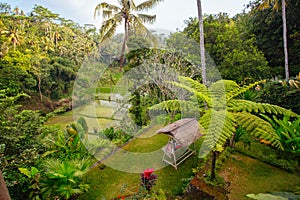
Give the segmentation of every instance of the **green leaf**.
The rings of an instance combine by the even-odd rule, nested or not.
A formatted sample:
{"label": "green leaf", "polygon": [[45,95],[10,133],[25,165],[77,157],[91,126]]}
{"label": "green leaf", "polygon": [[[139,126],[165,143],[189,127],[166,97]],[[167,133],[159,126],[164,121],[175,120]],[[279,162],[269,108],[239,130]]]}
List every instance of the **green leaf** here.
{"label": "green leaf", "polygon": [[258,194],[247,194],[246,197],[257,200],[287,200],[289,199],[281,196],[277,196],[269,194],[264,194],[260,193]]}
{"label": "green leaf", "polygon": [[58,151],[59,150],[50,150],[52,151],[47,151],[44,153],[43,153],[41,157],[43,158],[49,155]]}
{"label": "green leaf", "polygon": [[33,167],[31,167],[31,173],[32,177],[33,177],[40,172],[37,168]]}
{"label": "green leaf", "polygon": [[27,168],[18,168],[20,172],[30,178],[32,178],[31,173]]}

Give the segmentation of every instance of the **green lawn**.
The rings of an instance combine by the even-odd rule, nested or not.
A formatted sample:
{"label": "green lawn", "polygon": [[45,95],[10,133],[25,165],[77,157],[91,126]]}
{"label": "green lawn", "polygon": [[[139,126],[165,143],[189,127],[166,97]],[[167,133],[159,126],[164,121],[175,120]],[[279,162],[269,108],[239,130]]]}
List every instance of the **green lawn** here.
{"label": "green lawn", "polygon": [[[132,173],[116,170],[102,164],[91,170],[86,177],[87,181],[90,183],[92,187],[90,191],[79,198],[82,199],[103,199],[101,198],[111,199],[115,198],[119,195],[127,195],[135,193],[138,190],[140,182],[140,173],[144,170],[140,170],[139,173]],[[197,166],[198,159],[197,156],[192,156],[182,163],[177,170],[170,166],[165,167],[154,172],[158,177],[157,183],[153,188],[154,191],[161,189],[166,193],[169,198],[173,199],[182,192],[183,187],[186,183],[186,179],[192,177],[192,168]],[[153,135],[153,133],[161,127],[161,125],[156,125],[151,128],[146,130],[142,135],[143,137],[134,140],[123,147],[120,151],[116,152],[115,158],[109,158],[105,161],[109,166],[116,159],[122,159],[121,156],[126,156],[125,151],[144,153],[156,151],[161,153],[161,149],[167,142],[169,138],[165,135]],[[145,159],[145,162],[140,165],[150,166],[148,167],[151,168],[157,166],[157,164],[162,164],[162,154],[157,153],[161,156],[150,159]],[[127,160],[128,168],[132,167],[134,161],[131,162]],[[197,142],[198,146],[201,142],[200,140]]]}
{"label": "green lawn", "polygon": [[233,200],[250,200],[244,195],[251,193],[257,194],[258,193],[263,193],[283,191],[293,191],[300,187],[300,177],[298,173],[290,173],[281,169],[262,162],[239,153],[233,153],[226,161],[220,170],[220,174],[225,180],[230,182],[230,191],[229,198]]}

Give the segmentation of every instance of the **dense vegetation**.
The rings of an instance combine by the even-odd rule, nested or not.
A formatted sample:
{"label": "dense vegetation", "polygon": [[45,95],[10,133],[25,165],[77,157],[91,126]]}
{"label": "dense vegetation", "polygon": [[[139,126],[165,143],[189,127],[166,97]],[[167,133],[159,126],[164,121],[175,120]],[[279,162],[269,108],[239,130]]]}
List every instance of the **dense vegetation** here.
{"label": "dense vegetation", "polygon": [[[159,187],[152,193],[139,192],[129,194],[134,196],[141,195],[148,198],[166,198],[163,189],[167,191],[167,196],[173,198],[182,192],[179,188],[186,186],[186,182],[177,182],[175,191],[168,188],[168,181],[175,181],[195,173],[207,173],[205,181],[216,186],[220,186],[218,169],[231,151],[235,154],[238,152],[291,172],[298,172],[300,163],[300,100],[300,43],[299,0],[289,0],[286,7],[287,19],[290,80],[281,80],[284,76],[284,61],[281,14],[271,8],[259,10],[260,1],[253,1],[248,6],[249,11],[232,17],[224,13],[203,16],[205,45],[206,52],[213,59],[207,59],[207,82],[202,84],[204,72],[200,70],[199,29],[198,18],[185,19],[186,26],[183,31],[178,31],[170,35],[151,34],[142,23],[153,22],[156,18],[150,15],[130,15],[134,11],[147,10],[158,4],[160,0],[152,0],[136,6],[132,1],[120,1],[119,8],[102,2],[94,9],[107,17],[98,33],[96,27],[89,25],[82,26],[66,19],[37,4],[27,16],[18,8],[13,8],[0,2],[0,168],[12,199],[57,199],[84,198],[83,193],[93,197],[99,195],[90,190],[99,180],[88,181],[87,174],[98,174],[98,167],[91,171],[90,167],[95,160],[92,156],[96,155],[102,159],[119,147],[131,151],[146,150],[160,145],[166,142],[166,138],[135,138],[137,135],[154,131],[153,127],[158,127],[185,117],[196,117],[205,136],[200,142],[213,151],[198,165],[189,161],[184,166],[185,173],[169,178],[171,167],[158,172],[165,179],[157,182]],[[61,109],[65,111],[71,109],[71,97],[78,70],[83,65],[86,57],[92,58],[98,62],[97,67],[105,66],[105,70],[95,69],[100,73],[95,80],[84,79],[80,84],[87,86],[94,84],[96,86],[85,91],[90,101],[80,101],[79,106],[89,106],[91,99],[121,105],[130,104],[129,113],[121,119],[118,125],[101,129],[88,125],[88,116],[84,116],[64,127],[46,125],[48,119]],[[124,102],[122,86],[116,84],[124,77],[131,80],[125,84],[130,85],[128,102]],[[106,120],[114,120],[113,108],[98,107]],[[124,18],[125,22],[125,34],[115,34],[116,28]],[[103,192],[112,198],[115,193],[110,191],[112,187],[107,186],[96,191]],[[100,170],[109,171],[113,177],[120,173],[101,166]],[[215,66],[220,75],[209,70],[209,66]],[[114,90],[120,91],[121,98],[114,97]],[[130,117],[135,125],[127,123]],[[210,171],[204,166],[211,166]],[[245,148],[252,146],[254,150]]]}
{"label": "dense vegetation", "polygon": [[[90,54],[97,48],[96,29],[88,26],[82,27],[74,22],[65,19],[43,7],[36,5],[27,17],[19,8],[13,9],[8,4],[1,4],[0,9],[0,27],[1,33],[0,42],[1,46],[0,55],[1,59],[0,61],[1,69],[0,67],[1,80],[0,89],[6,89],[8,95],[12,95],[23,92],[35,97],[34,101],[40,100],[46,102],[69,97],[72,91],[74,81],[76,77],[76,73],[80,66],[85,56]],[[51,108],[51,104],[47,106]]]}

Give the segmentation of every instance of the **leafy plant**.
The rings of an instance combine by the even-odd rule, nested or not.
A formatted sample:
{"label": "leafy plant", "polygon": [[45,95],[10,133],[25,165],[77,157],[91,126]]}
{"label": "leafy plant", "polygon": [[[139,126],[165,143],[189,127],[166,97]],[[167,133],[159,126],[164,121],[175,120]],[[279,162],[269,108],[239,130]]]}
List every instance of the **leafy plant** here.
{"label": "leafy plant", "polygon": [[266,115],[262,115],[263,117],[271,123],[273,127],[276,131],[276,133],[280,139],[280,143],[281,142],[283,147],[283,151],[287,153],[287,156],[289,152],[295,155],[300,155],[300,125],[299,127],[300,121],[300,117],[293,119],[290,116],[286,115],[281,119],[279,119],[275,116],[274,115],[272,119]]}
{"label": "leafy plant", "polygon": [[243,100],[237,99],[238,96],[248,90],[258,85],[258,82],[240,87],[233,81],[226,80],[222,80],[212,83],[210,87],[208,87],[190,78],[184,77],[178,77],[179,82],[171,82],[171,84],[184,89],[191,93],[191,98],[184,100],[173,100],[165,101],[151,107],[152,110],[173,110],[180,111],[183,104],[180,102],[189,102],[195,108],[205,113],[200,117],[199,122],[202,131],[205,135],[204,145],[212,150],[211,178],[215,179],[215,166],[217,156],[217,152],[223,151],[223,146],[233,135],[236,131],[236,126],[241,128],[254,137],[268,141],[276,148],[283,149],[283,147],[271,124],[257,116],[254,114],[265,113],[282,114],[294,116],[298,116],[296,114],[279,106],[263,103],[258,103],[247,100]]}
{"label": "leafy plant", "polygon": [[73,196],[81,194],[85,192],[89,189],[89,185],[83,181],[83,175],[88,172],[89,168],[92,163],[91,159],[80,159],[82,160],[77,159],[65,161],[62,162],[56,159],[51,159],[44,162],[45,177],[40,184],[41,192],[44,198],[49,198],[57,196],[65,199],[69,199]]}
{"label": "leafy plant", "polygon": [[64,160],[66,160],[76,158],[82,158],[88,156],[89,154],[81,140],[81,138],[83,138],[85,133],[83,129],[80,124],[70,124],[72,125],[67,125],[66,129],[62,130],[58,130],[54,133],[47,135],[44,139],[44,140],[48,145],[49,150],[43,154],[43,158],[49,155],[51,155],[57,158],[58,157]]}
{"label": "leafy plant", "polygon": [[35,200],[39,200],[40,198],[40,179],[41,173],[37,168],[33,167],[29,170],[26,168],[19,168],[19,171],[23,174],[27,176],[30,180],[30,184],[29,189],[31,190],[29,194],[29,198]]}
{"label": "leafy plant", "polygon": [[101,138],[103,133],[109,140],[118,145],[122,145],[123,144],[132,138],[133,137],[127,134],[123,131],[120,129],[115,130],[113,127],[109,127],[111,128],[108,128],[99,133],[100,138]]}
{"label": "leafy plant", "polygon": [[245,196],[251,199],[262,200],[287,200],[289,199],[281,196],[280,196],[269,194],[264,194],[261,193],[257,194],[248,194]]}

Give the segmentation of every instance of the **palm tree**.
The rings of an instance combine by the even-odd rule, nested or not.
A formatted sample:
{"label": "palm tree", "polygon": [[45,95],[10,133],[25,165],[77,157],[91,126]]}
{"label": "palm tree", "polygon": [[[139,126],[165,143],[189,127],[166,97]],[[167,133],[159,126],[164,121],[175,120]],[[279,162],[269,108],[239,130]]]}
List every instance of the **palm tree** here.
{"label": "palm tree", "polygon": [[271,7],[273,4],[273,9],[278,10],[280,7],[280,1],[281,3],[282,14],[283,28],[283,38],[284,48],[285,66],[285,71],[286,81],[290,80],[289,79],[289,74],[288,57],[288,52],[287,35],[287,30],[286,13],[286,4],[287,0],[262,0],[262,3],[257,7],[260,9],[265,9]]}
{"label": "palm tree", "polygon": [[127,40],[129,31],[135,31],[135,33],[144,33],[151,34],[148,30],[144,25],[144,23],[153,23],[156,19],[156,15],[139,14],[135,14],[135,12],[142,11],[146,11],[152,8],[156,5],[163,0],[148,0],[143,2],[136,6],[133,0],[118,0],[119,4],[118,6],[113,5],[105,2],[98,4],[95,9],[94,16],[96,16],[96,14],[100,15],[101,11],[104,20],[101,27],[100,32],[100,43],[107,39],[112,37],[115,34],[117,26],[124,22],[124,39],[123,41],[120,62],[120,67],[121,71],[124,61],[124,57],[126,45]]}
{"label": "palm tree", "polygon": [[234,81],[226,80],[221,80],[214,83],[209,87],[206,86],[190,78],[184,77],[179,77],[179,82],[171,82],[171,84],[188,91],[192,94],[191,99],[181,100],[171,100],[165,101],[151,107],[150,109],[155,110],[180,111],[186,110],[189,111],[195,110],[200,112],[201,114],[199,121],[200,126],[205,134],[204,144],[207,148],[212,150],[211,177],[213,180],[215,177],[215,167],[217,155],[218,152],[222,151],[224,144],[234,136],[238,126],[249,134],[259,139],[263,139],[267,141],[276,148],[283,149],[283,146],[279,138],[271,124],[256,115],[261,113],[282,114],[293,116],[298,116],[291,111],[278,106],[265,103],[258,103],[247,100],[238,99],[237,97],[246,91],[256,86],[259,82],[254,83],[240,88]]}
{"label": "palm tree", "polygon": [[202,78],[202,82],[205,86],[207,81],[206,78],[206,66],[205,55],[204,38],[204,33],[203,22],[202,11],[201,0],[197,0],[198,15],[200,38],[200,52],[201,62]]}
{"label": "palm tree", "polygon": [[8,42],[12,44],[13,46],[13,50],[15,51],[17,45],[20,45],[22,41],[22,35],[24,34],[22,29],[20,28],[22,27],[17,24],[8,24],[5,31],[4,29],[2,32],[4,34],[6,34]]}

